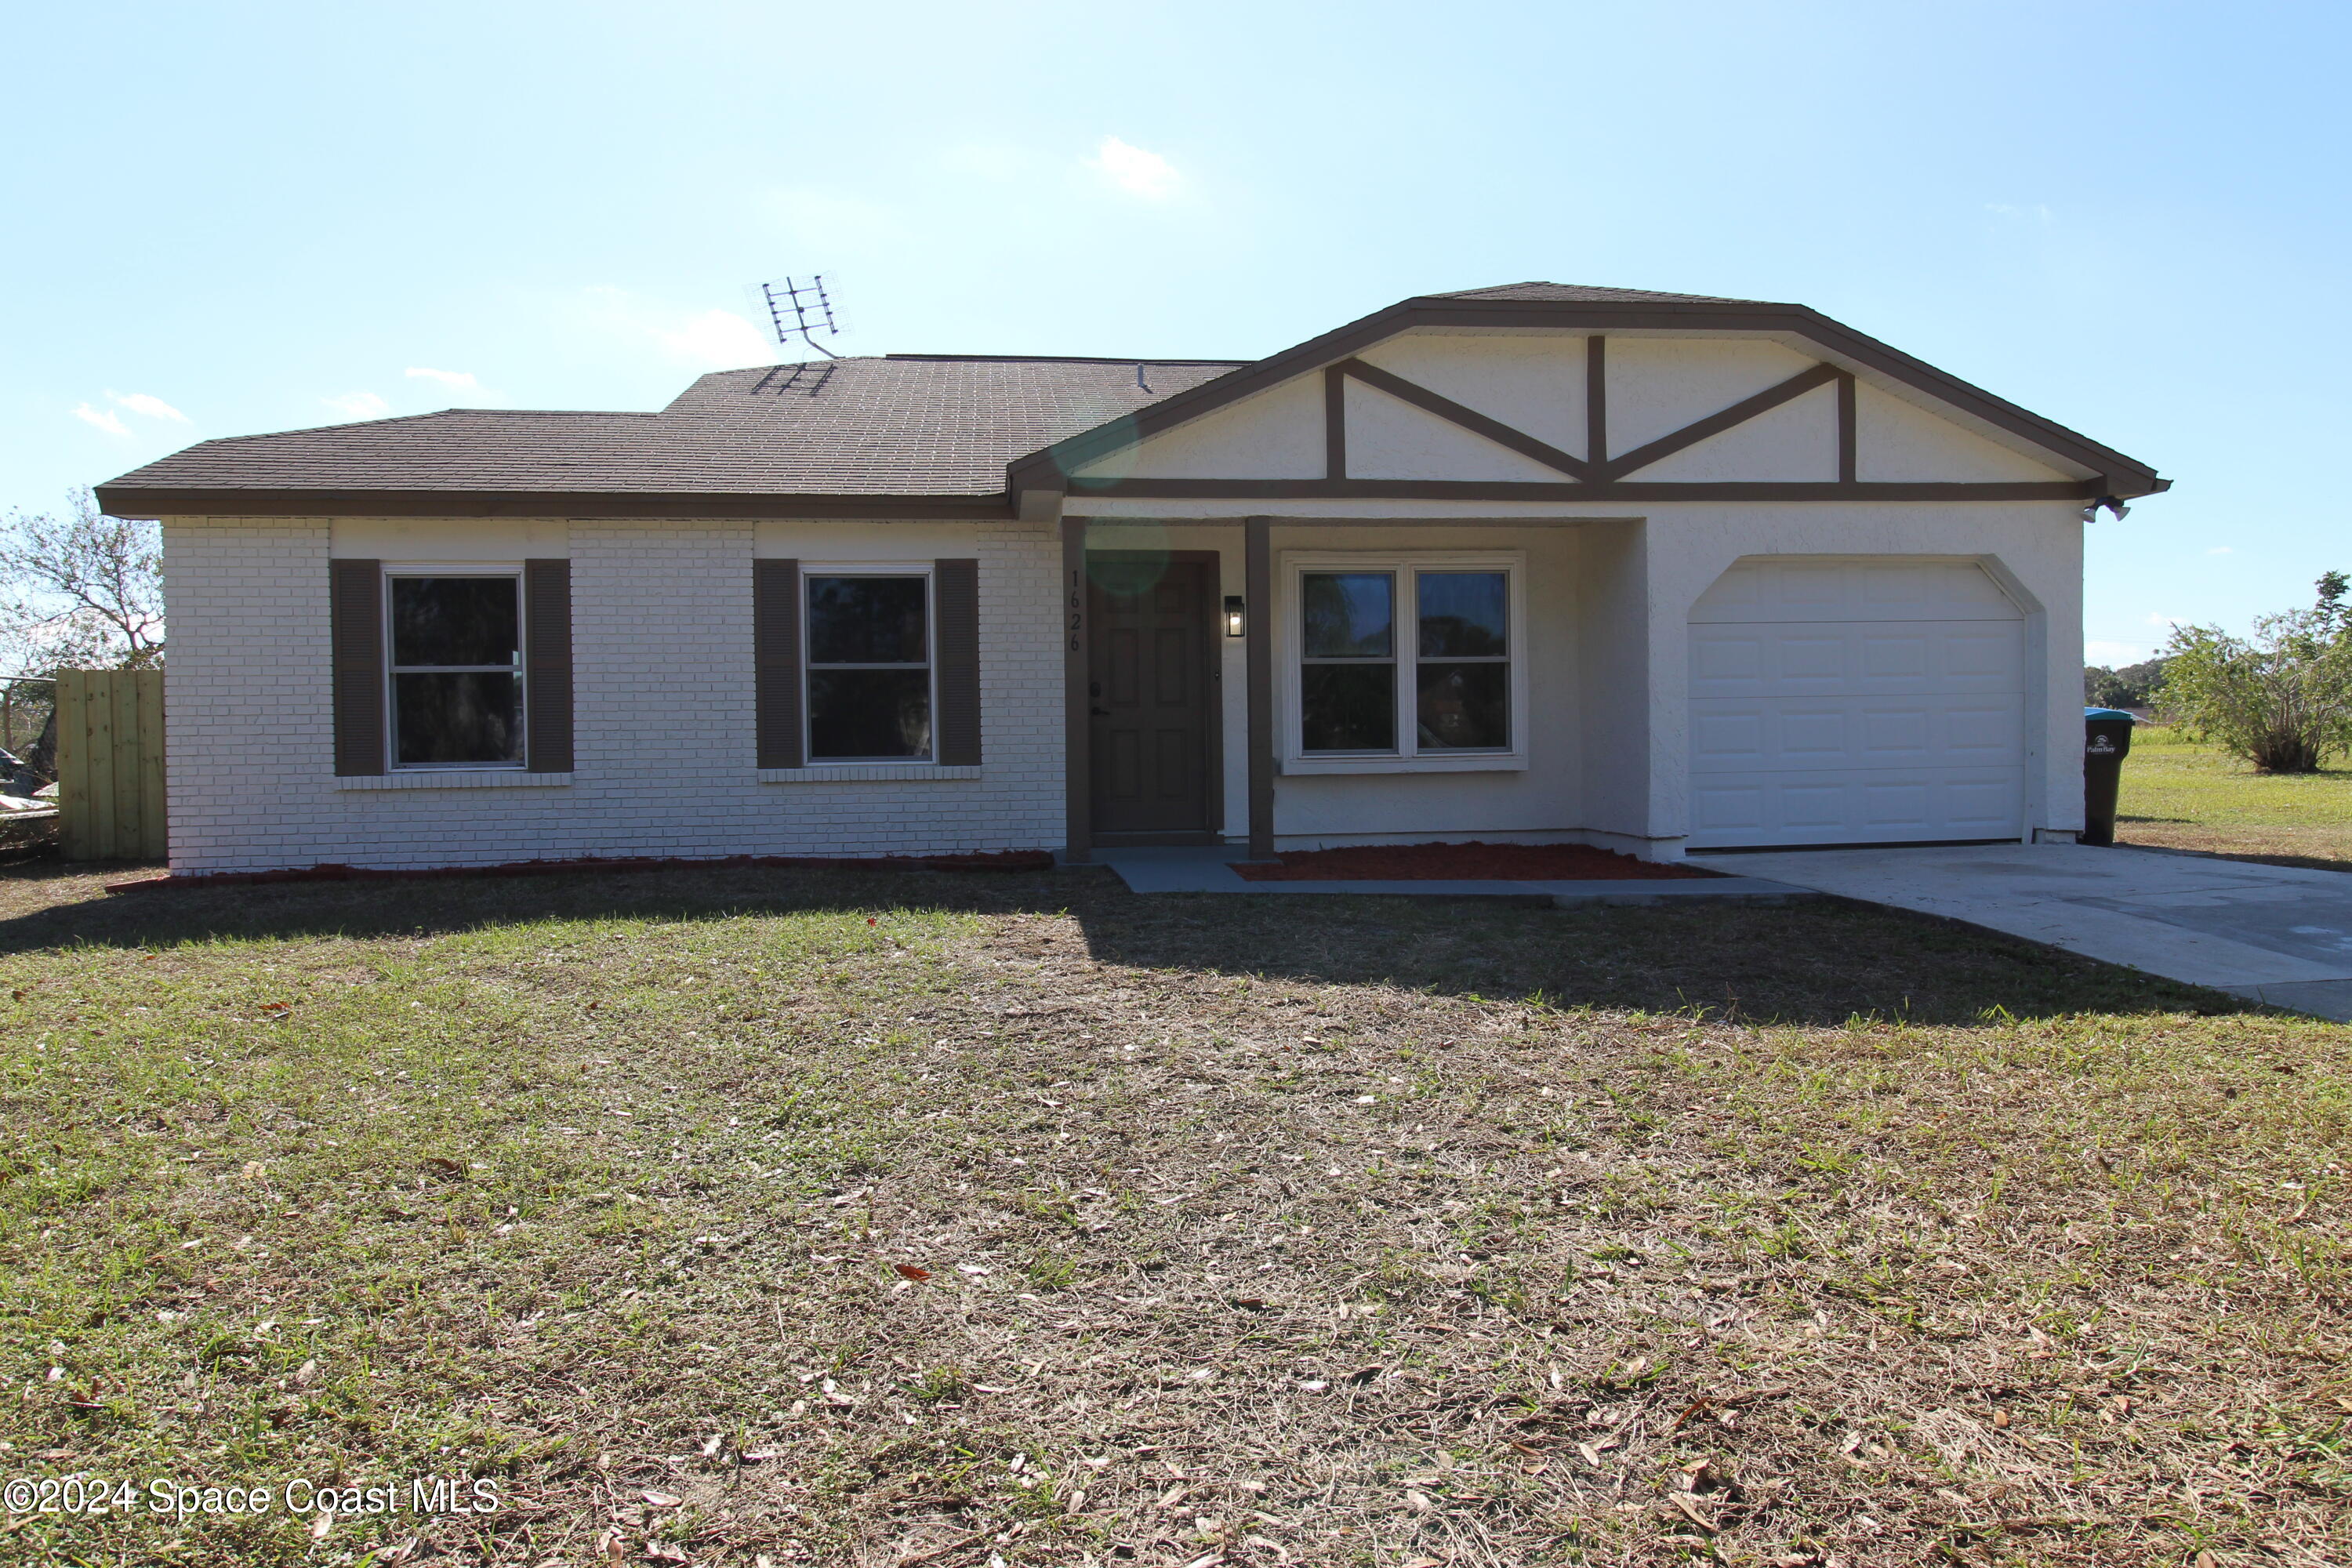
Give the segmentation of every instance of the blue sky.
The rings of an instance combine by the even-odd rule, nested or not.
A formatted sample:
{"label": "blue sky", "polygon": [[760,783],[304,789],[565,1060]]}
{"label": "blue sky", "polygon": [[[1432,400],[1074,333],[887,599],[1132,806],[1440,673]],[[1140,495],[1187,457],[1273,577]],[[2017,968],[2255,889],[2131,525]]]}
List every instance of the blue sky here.
{"label": "blue sky", "polygon": [[656,408],[700,370],[767,359],[746,285],[820,269],[838,287],[844,350],[1260,356],[1409,294],[1535,278],[1802,301],[2158,467],[2178,488],[2091,530],[2086,632],[2095,659],[2138,656],[2177,618],[2228,623],[2305,601],[2322,569],[2352,566],[2343,491],[2327,483],[2347,423],[2347,9],[2315,5],[611,5],[572,3],[46,6],[16,11],[0,99],[0,271],[12,309],[0,342],[0,506],[37,507],[192,440],[453,405]]}

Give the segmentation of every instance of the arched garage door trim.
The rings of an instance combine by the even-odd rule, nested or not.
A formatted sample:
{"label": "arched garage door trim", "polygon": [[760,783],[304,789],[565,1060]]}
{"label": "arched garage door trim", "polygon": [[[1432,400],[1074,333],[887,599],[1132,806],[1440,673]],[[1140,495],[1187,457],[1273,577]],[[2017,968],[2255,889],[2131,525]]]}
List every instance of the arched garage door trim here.
{"label": "arched garage door trim", "polygon": [[1977,561],[1922,556],[1752,556],[1735,563],[1694,605],[1689,623],[1690,848],[2016,839],[2025,823],[2030,650],[2028,610]]}

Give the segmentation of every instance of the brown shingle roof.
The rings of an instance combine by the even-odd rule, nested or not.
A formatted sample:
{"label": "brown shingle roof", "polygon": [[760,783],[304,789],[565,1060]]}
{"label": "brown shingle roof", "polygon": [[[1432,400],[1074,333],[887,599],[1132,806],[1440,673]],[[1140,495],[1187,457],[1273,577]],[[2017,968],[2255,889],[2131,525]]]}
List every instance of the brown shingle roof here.
{"label": "brown shingle roof", "polygon": [[1539,281],[1528,281],[1435,294],[1424,298],[1515,301],[1623,302],[1629,303],[1671,301],[1734,304],[1763,302],[1723,297],[1593,286],[1568,285]]}
{"label": "brown shingle roof", "polygon": [[772,497],[799,497],[855,515],[998,515],[1027,489],[1060,489],[1065,473],[1150,431],[1172,426],[1419,323],[1544,325],[1575,321],[1597,331],[1643,323],[1792,334],[2069,458],[2130,496],[2166,487],[2147,467],[1794,304],[1532,281],[1413,298],[1258,362],[896,355],[731,371],[705,375],[658,414],[462,411],[201,443],[98,488],[100,503],[124,516],[261,511],[539,511],[555,496],[583,514],[771,515]]}
{"label": "brown shingle roof", "polygon": [[973,497],[1002,493],[1009,461],[1213,378],[1244,363],[889,355],[723,372],[702,376],[660,413],[563,413],[467,409],[201,443],[112,480],[106,489],[778,494]]}

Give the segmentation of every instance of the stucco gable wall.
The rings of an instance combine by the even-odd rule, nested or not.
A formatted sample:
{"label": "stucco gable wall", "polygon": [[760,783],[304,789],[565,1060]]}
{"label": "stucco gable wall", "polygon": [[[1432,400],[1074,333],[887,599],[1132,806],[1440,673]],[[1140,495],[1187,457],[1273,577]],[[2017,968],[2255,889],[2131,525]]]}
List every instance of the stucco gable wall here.
{"label": "stucco gable wall", "polygon": [[1728,481],[1832,482],[1837,479],[1838,451],[1835,387],[1824,385],[1697,444],[1627,474],[1633,482],[1722,482]]}
{"label": "stucco gable wall", "polygon": [[1857,479],[1865,481],[1886,482],[1922,481],[2045,482],[2074,477],[2069,472],[1972,432],[1928,409],[1866,384],[1857,386],[1856,416]]}
{"label": "stucco gable wall", "polygon": [[1314,479],[1322,477],[1326,464],[1321,376],[1312,374],[1296,378],[1080,467],[1072,475],[1077,480],[1151,478]]}
{"label": "stucco gable wall", "polygon": [[[1586,334],[1412,331],[1363,350],[1358,358],[1575,457],[1587,456]],[[1789,380],[1820,363],[1812,354],[1767,339],[1609,335],[1605,364],[1609,452],[1619,457]],[[1326,477],[1326,378],[1319,368],[1082,467],[1074,477],[1081,491],[1089,479],[1313,479]],[[1867,482],[2046,482],[2083,477],[2076,470],[1971,429],[1909,390],[1899,395],[1864,378],[1856,384],[1857,478]],[[1345,382],[1348,477],[1359,479],[1560,482],[1569,476],[1352,377]],[[1634,482],[1830,482],[1837,478],[1835,389],[1825,386],[1623,477]]]}
{"label": "stucco gable wall", "polygon": [[1611,337],[1605,348],[1610,451],[1625,453],[1794,376],[1819,362],[1812,356],[1766,340]]}
{"label": "stucco gable wall", "polygon": [[1587,442],[1585,342],[1582,334],[1470,334],[1409,332],[1363,350],[1359,358],[1543,441],[1572,456],[1584,457]]}
{"label": "stucco gable wall", "polygon": [[1559,482],[1569,476],[1368,384],[1350,379],[1345,385],[1349,478],[1370,479],[1424,479],[1477,481]]}

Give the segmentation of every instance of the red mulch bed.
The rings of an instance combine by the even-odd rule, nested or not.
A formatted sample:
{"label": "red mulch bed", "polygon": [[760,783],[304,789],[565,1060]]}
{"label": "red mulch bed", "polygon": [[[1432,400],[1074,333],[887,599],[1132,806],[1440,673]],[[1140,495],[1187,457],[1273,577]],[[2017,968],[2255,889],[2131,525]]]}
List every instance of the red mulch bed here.
{"label": "red mulch bed", "polygon": [[1709,878],[1717,874],[1682,865],[1651,862],[1587,846],[1470,843],[1351,847],[1281,854],[1276,864],[1235,864],[1234,870],[1249,880],[1483,879],[1486,880],[1679,879]]}

